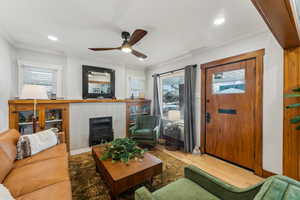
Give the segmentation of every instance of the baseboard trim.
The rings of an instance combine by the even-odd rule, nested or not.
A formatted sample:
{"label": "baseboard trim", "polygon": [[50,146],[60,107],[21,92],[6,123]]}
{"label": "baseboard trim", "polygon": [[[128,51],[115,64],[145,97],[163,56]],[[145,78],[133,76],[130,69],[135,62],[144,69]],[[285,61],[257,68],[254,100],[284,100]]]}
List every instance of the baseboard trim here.
{"label": "baseboard trim", "polygon": [[277,175],[277,174],[263,169],[262,177],[265,178],[267,178],[271,176]]}

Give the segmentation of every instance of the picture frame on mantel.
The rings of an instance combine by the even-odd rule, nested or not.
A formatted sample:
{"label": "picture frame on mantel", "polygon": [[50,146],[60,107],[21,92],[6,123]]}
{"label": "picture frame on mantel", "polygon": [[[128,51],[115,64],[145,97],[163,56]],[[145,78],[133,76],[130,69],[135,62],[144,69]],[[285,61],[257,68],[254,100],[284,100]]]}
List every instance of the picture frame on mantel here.
{"label": "picture frame on mantel", "polygon": [[[115,70],[106,68],[92,66],[84,65],[82,67],[82,95],[83,99],[94,98],[108,98],[115,99]],[[107,76],[109,80],[95,80],[100,77],[101,79],[101,76]],[[104,88],[107,87],[110,89],[104,89],[105,91],[104,93],[102,89],[98,86],[102,84],[105,85]],[[90,88],[94,86],[90,86],[93,85],[99,85],[95,88]]]}

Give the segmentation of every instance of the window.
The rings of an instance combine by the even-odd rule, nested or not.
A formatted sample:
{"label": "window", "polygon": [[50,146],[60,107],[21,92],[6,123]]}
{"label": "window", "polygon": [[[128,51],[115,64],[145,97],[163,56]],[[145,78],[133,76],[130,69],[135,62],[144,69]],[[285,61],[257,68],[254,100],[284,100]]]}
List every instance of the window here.
{"label": "window", "polygon": [[184,102],[183,98],[184,88],[184,74],[182,73],[175,73],[177,74],[168,75],[170,76],[161,77],[161,89],[163,118],[166,120],[175,121],[180,121],[184,120]]}
{"label": "window", "polygon": [[241,69],[237,70],[234,70],[222,72],[218,72],[213,74],[213,84],[212,91],[213,89],[213,94],[230,94],[245,93],[245,69]]}
{"label": "window", "polygon": [[131,98],[132,94],[135,98],[141,97],[144,97],[145,80],[142,78],[134,77],[130,77],[128,78],[129,86],[129,94],[128,94]]}
{"label": "window", "polygon": [[21,92],[22,89],[24,84],[40,85],[46,87],[47,91],[49,97],[54,96],[61,96],[61,68],[56,66],[47,66],[39,64],[32,64],[21,62],[23,63],[19,63],[19,91]]}

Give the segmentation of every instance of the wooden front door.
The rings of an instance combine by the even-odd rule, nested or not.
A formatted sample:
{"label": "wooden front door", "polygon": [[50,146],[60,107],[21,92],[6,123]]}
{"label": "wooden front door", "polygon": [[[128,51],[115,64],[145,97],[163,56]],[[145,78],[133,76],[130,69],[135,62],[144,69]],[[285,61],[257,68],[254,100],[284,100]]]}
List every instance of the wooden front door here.
{"label": "wooden front door", "polygon": [[254,58],[249,59],[206,69],[206,95],[206,108],[205,119],[206,117],[205,132],[205,148],[207,153],[250,169],[254,169],[255,157],[255,112],[256,90],[256,59]]}

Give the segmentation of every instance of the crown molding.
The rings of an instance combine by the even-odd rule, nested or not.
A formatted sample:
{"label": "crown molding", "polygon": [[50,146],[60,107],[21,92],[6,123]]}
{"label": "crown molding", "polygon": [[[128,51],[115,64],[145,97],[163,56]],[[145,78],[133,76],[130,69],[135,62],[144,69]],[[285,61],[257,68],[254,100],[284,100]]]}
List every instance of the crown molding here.
{"label": "crown molding", "polygon": [[5,31],[2,27],[0,30],[0,36],[4,37],[2,38],[4,39],[8,42],[14,47],[15,47],[16,41],[10,36],[11,35],[7,33],[9,32]]}
{"label": "crown molding", "polygon": [[44,47],[32,45],[25,44],[20,42],[18,42],[14,45],[16,49],[21,49],[28,50],[36,52],[45,53],[55,55],[62,56],[66,56],[65,52],[64,51],[54,50]]}

